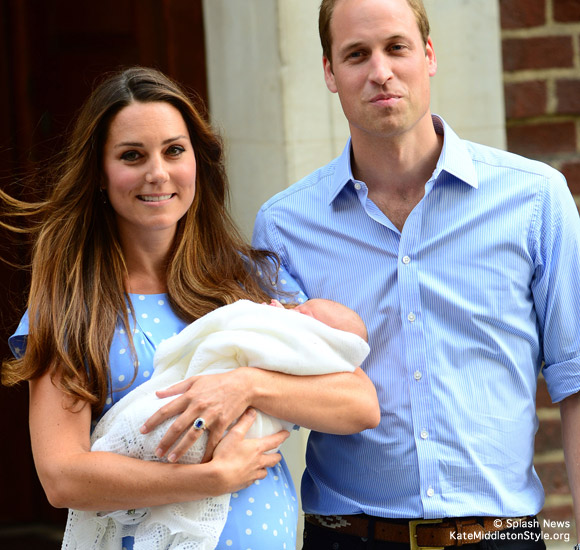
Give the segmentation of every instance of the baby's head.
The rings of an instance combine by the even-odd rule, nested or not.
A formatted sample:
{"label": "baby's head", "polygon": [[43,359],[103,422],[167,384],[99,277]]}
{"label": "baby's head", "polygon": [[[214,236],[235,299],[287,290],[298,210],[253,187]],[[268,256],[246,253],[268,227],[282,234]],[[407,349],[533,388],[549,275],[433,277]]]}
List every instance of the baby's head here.
{"label": "baby's head", "polygon": [[[330,300],[318,298],[313,298],[293,308],[293,310],[305,315],[310,316],[333,328],[353,333],[368,341],[367,331],[364,323],[358,314],[351,309],[337,302]],[[271,305],[278,307],[285,307],[275,300],[272,300]]]}

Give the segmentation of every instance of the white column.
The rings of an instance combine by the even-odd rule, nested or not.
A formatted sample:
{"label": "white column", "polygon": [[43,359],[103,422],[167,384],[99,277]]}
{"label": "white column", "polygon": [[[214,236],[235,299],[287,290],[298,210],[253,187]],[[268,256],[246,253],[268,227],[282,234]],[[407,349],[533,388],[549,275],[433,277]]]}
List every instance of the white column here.
{"label": "white column", "polygon": [[499,2],[495,0],[424,0],[432,28],[431,34],[438,62],[438,73],[432,80],[432,111],[444,117],[460,137],[499,148],[505,149],[506,145],[501,50],[501,42],[499,16]]}

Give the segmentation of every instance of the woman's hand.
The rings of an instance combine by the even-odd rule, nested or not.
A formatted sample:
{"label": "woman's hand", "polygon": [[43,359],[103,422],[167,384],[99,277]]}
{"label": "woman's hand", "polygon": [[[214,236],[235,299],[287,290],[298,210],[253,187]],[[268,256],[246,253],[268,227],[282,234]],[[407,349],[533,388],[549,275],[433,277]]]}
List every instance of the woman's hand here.
{"label": "woman's hand", "polygon": [[177,417],[163,437],[156,454],[161,459],[171,448],[171,453],[168,457],[169,462],[177,462],[196,441],[200,437],[202,430],[193,428],[194,421],[199,418],[203,418],[209,431],[206,452],[202,462],[209,461],[225,432],[244,412],[251,404],[251,389],[244,374],[245,368],[241,367],[229,373],[191,377],[164,390],[155,393],[160,398],[178,396],[160,409],[148,419],[141,429],[142,433],[148,433],[167,419]]}
{"label": "woman's hand", "polygon": [[278,448],[290,435],[288,431],[283,430],[275,434],[258,439],[245,439],[246,434],[256,417],[256,411],[250,408],[241,416],[239,420],[219,442],[213,454],[212,465],[216,466],[223,479],[223,487],[221,487],[221,493],[238,491],[249,486],[257,480],[266,478],[267,469],[276,465],[281,459],[281,455],[277,453],[267,453]]}

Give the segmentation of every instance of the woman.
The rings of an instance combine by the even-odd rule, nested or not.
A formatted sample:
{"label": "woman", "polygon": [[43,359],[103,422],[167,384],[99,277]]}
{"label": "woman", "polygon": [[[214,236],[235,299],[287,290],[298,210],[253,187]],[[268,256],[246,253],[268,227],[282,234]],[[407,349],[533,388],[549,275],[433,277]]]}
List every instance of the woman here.
{"label": "woman", "polygon": [[[153,353],[159,343],[209,311],[242,298],[262,301],[275,292],[277,264],[269,253],[252,250],[242,242],[226,210],[227,188],[221,143],[180,87],[153,69],[135,68],[113,75],[96,88],[80,112],[47,200],[30,205],[2,195],[14,214],[34,217],[32,275],[27,314],[10,342],[17,358],[3,363],[2,382],[9,385],[28,379],[30,386],[30,427],[35,465],[49,500],[54,506],[90,510],[125,510],[196,499],[232,492],[231,510],[217,548],[292,548],[295,540],[296,496],[282,456],[264,453],[277,447],[288,435],[286,431],[260,440],[243,439],[257,409],[296,424],[331,433],[352,433],[377,425],[379,418],[374,389],[362,371],[313,377],[295,377],[258,369],[239,369],[227,374],[191,378],[157,395],[178,397],[148,420],[142,431],[149,431],[169,417],[176,417],[156,453],[167,462],[147,462],[110,453],[90,452],[90,427],[109,407],[151,375]],[[203,419],[210,433],[203,464],[187,465],[177,462],[201,434],[197,420]],[[223,437],[226,428],[243,413],[241,421]]]}

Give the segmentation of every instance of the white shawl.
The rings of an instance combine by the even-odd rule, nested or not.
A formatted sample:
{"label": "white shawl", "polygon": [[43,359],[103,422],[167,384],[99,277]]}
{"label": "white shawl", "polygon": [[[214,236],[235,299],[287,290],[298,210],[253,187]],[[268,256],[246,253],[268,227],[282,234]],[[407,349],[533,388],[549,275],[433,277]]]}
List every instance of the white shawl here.
{"label": "white shawl", "polygon": [[[137,387],[112,407],[100,420],[91,437],[93,451],[107,451],[145,460],[160,460],[154,455],[161,439],[174,419],[169,419],[148,434],[142,435],[139,429],[151,415],[174,397],[158,399],[155,392],[192,376],[226,372],[241,366],[257,367],[294,375],[316,375],[337,372],[351,372],[360,365],[369,352],[368,344],[357,335],[332,328],[308,316],[292,311],[242,300],[233,304],[216,309],[188,326],[177,335],[160,344],[154,356],[154,372],[151,379]],[[123,536],[135,536],[134,550],[214,550],[227,517],[230,494],[197,501],[126,511],[96,513],[70,510],[62,548],[69,549],[119,550]],[[246,437],[256,438],[290,428],[294,425],[259,412]],[[199,463],[204,455],[207,437],[205,432],[179,462],[186,463]]]}

